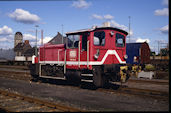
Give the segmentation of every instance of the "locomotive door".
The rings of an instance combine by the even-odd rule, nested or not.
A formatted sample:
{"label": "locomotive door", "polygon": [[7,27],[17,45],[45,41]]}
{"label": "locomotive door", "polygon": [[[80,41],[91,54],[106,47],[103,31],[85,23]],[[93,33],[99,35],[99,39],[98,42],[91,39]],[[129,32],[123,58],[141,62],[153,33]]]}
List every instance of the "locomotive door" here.
{"label": "locomotive door", "polygon": [[87,62],[88,64],[87,59],[88,58],[87,54],[88,56],[87,51],[89,52],[87,49],[88,33],[83,33],[85,34],[82,34],[81,40],[81,44],[80,47],[81,45],[80,54],[80,61],[84,63],[85,64],[81,65],[82,68],[85,67],[83,68],[87,67]]}
{"label": "locomotive door", "polygon": [[[120,56],[124,56],[125,53],[126,55],[125,46],[125,39],[124,35],[122,35],[118,33],[116,33],[115,42],[116,47],[116,51],[122,61],[124,59]],[[119,62],[114,62],[117,63],[121,63]]]}

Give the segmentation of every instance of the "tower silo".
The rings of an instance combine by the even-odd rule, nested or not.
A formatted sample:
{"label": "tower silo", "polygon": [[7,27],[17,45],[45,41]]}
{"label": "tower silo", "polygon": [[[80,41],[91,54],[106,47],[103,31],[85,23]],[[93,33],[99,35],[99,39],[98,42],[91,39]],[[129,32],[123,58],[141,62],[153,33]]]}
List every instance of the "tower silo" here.
{"label": "tower silo", "polygon": [[21,32],[17,32],[15,33],[14,42],[14,49],[15,47],[18,43],[22,43],[23,41],[23,36]]}

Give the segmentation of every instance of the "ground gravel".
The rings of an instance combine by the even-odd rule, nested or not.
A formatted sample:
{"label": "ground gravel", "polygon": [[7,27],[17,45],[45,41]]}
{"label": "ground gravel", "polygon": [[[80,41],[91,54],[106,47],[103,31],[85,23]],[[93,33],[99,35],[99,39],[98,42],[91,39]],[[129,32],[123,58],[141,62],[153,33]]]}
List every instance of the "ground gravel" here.
{"label": "ground gravel", "polygon": [[129,95],[118,93],[109,93],[97,91],[97,89],[91,89],[81,88],[77,86],[73,86],[67,85],[43,83],[35,82],[29,82],[20,80],[16,80],[5,78],[0,77],[0,88],[12,91],[23,94],[23,95],[27,95],[55,102],[79,108],[84,110],[93,111],[144,111],[154,111],[165,112],[169,111],[169,100],[159,100],[151,98],[147,98],[133,95]]}

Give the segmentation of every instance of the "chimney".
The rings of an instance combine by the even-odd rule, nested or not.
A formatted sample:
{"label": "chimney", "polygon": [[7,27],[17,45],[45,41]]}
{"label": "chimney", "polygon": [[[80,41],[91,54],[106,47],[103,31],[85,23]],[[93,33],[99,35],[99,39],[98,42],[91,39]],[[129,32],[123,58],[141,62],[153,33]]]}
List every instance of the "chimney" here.
{"label": "chimney", "polygon": [[103,25],[105,27],[110,27],[110,25],[111,27],[110,22],[104,22]]}
{"label": "chimney", "polygon": [[25,40],[24,44],[29,44],[29,40]]}

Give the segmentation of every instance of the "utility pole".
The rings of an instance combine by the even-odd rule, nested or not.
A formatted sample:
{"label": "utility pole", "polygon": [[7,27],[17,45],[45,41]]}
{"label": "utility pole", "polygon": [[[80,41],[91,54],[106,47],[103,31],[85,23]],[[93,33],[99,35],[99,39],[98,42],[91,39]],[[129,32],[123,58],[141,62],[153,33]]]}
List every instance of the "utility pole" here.
{"label": "utility pole", "polygon": [[35,53],[36,58],[38,56],[37,53],[37,27],[40,27],[37,25],[35,25],[36,29],[36,40]]}
{"label": "utility pole", "polygon": [[43,30],[41,30],[41,45],[43,45]]}
{"label": "utility pole", "polygon": [[158,56],[160,52],[159,50],[159,47],[160,41],[158,41]]}
{"label": "utility pole", "polygon": [[130,42],[130,19],[131,17],[129,15],[128,19],[129,17],[129,44]]}
{"label": "utility pole", "polygon": [[63,23],[62,25],[62,45],[63,43]]}

